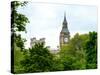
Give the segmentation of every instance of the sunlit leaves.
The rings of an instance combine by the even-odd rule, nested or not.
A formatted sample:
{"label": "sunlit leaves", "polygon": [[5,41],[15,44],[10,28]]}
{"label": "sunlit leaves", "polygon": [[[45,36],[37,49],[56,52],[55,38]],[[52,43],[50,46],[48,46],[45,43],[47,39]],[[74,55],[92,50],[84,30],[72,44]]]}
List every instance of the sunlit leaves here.
{"label": "sunlit leaves", "polygon": [[11,4],[11,30],[12,32],[19,31],[26,31],[26,28],[25,27],[28,22],[29,24],[29,22],[28,18],[24,15],[22,14],[17,12],[17,8],[20,6],[24,6],[28,3],[26,2],[22,2],[16,1],[12,1]]}

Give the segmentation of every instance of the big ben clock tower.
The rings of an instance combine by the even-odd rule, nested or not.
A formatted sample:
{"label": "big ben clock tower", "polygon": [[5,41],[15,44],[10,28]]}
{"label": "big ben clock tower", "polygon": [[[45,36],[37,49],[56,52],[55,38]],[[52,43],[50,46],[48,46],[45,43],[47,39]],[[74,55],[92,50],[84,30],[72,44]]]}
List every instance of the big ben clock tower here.
{"label": "big ben clock tower", "polygon": [[62,47],[64,45],[68,44],[70,39],[70,33],[68,29],[68,24],[66,18],[66,13],[64,13],[64,19],[61,32],[60,33],[60,39],[59,37],[60,43],[60,47]]}

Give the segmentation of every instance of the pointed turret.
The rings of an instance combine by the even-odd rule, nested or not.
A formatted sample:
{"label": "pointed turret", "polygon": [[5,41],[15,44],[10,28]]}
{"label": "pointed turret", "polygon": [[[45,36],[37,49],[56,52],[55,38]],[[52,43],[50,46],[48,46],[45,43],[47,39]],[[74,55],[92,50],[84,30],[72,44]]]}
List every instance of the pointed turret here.
{"label": "pointed turret", "polygon": [[66,18],[66,13],[64,13],[64,17],[62,30],[61,32],[69,33],[68,28],[67,24],[68,25]]}
{"label": "pointed turret", "polygon": [[66,27],[67,27],[67,22],[66,17],[66,13],[64,11],[64,17],[63,26]]}

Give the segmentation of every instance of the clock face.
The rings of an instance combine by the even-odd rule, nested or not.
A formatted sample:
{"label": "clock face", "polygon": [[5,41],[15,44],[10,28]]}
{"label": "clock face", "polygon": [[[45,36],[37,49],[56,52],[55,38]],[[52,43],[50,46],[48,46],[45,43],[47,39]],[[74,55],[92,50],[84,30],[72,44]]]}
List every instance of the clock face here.
{"label": "clock face", "polygon": [[64,42],[68,42],[68,38],[64,38]]}

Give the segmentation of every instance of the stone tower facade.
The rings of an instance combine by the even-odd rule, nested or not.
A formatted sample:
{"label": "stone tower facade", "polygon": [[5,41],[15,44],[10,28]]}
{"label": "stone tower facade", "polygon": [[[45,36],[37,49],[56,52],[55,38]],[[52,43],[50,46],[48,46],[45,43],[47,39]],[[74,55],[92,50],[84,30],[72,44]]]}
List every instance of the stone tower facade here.
{"label": "stone tower facade", "polygon": [[60,47],[62,47],[64,45],[68,44],[70,39],[70,33],[68,29],[68,24],[66,18],[66,13],[64,13],[64,20],[62,24],[62,30],[61,30],[59,39],[60,41]]}
{"label": "stone tower facade", "polygon": [[33,48],[31,47],[38,43],[44,43],[45,45],[45,38],[41,38],[38,40],[37,41],[36,37],[34,37],[30,39],[30,47]]}

